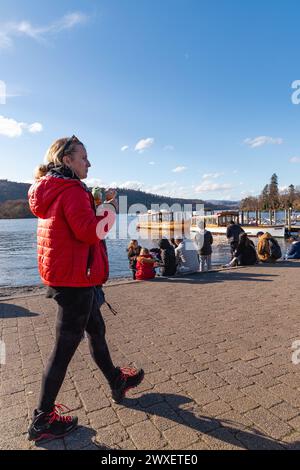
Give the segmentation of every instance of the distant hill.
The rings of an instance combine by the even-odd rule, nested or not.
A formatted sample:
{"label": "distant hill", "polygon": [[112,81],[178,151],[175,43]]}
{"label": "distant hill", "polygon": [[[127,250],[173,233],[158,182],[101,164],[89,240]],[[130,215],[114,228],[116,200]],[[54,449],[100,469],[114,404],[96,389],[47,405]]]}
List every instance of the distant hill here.
{"label": "distant hill", "polygon": [[4,202],[0,204],[0,219],[9,219],[28,218],[32,218],[34,217],[29,208],[29,205],[27,200],[21,199],[17,199],[15,200],[9,200]]}
{"label": "distant hill", "polygon": [[7,180],[0,179],[0,203],[10,200],[25,199],[27,199],[27,195],[30,185],[31,184],[23,183],[11,182]]}
{"label": "distant hill", "polygon": [[206,202],[207,204],[211,204],[220,208],[224,207],[234,209],[238,209],[240,205],[240,201],[219,200],[218,200],[207,200]]}
{"label": "distant hill", "polygon": [[[1,179],[0,182],[0,218],[28,218],[33,217],[28,205],[27,194],[31,184],[13,182]],[[170,206],[174,204],[192,204],[193,210],[195,210],[197,204],[205,203],[205,209],[211,210],[224,209],[224,210],[233,208],[233,201],[209,201],[205,202],[199,199],[192,199],[172,198],[130,189],[117,188],[118,194],[121,196],[127,196],[127,209],[134,204],[142,204],[150,209],[152,204],[166,204]]]}

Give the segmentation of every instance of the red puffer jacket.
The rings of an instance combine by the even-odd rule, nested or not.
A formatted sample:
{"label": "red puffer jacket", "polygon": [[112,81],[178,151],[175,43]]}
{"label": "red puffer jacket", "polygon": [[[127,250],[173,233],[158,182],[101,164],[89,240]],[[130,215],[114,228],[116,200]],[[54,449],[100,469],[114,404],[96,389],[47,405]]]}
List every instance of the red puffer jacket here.
{"label": "red puffer jacket", "polygon": [[155,262],[151,256],[152,255],[144,255],[142,256],[138,256],[137,258],[136,271],[136,279],[139,280],[147,280],[152,279],[154,278],[156,274],[154,268],[154,266]]}
{"label": "red puffer jacket", "polygon": [[37,231],[38,261],[39,269],[42,280],[46,285],[72,287],[88,287],[102,284],[106,282],[109,272],[105,243],[97,237],[96,228],[99,221],[104,219],[105,214],[99,217],[95,215],[94,204],[92,195],[86,191],[79,180],[58,178],[51,176],[45,176],[31,186],[28,194],[31,211],[39,218]]}

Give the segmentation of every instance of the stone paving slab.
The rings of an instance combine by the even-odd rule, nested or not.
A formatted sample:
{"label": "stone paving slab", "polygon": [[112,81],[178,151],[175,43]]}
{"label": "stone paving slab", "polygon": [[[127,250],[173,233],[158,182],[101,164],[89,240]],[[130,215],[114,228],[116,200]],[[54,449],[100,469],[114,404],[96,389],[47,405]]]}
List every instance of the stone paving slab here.
{"label": "stone paving slab", "polygon": [[0,449],[87,449],[290,449],[300,448],[300,366],[292,362],[292,342],[300,339],[299,288],[300,263],[293,262],[191,275],[180,278],[155,280],[148,282],[122,282],[105,287],[106,298],[119,312],[114,317],[105,306],[103,312],[107,328],[107,339],[116,365],[143,366],[146,372],[145,380],[140,387],[129,392],[128,397],[119,405],[112,403],[109,388],[90,356],[87,340],[83,341],[73,358],[57,401],[66,405],[79,416],[80,428],[64,439],[36,446],[26,440],[26,433],[32,411],[38,399],[41,377],[54,341],[56,310],[55,302],[44,297],[44,290],[25,295],[7,298],[1,297],[0,308],[0,338],[6,345],[6,364],[0,366]]}

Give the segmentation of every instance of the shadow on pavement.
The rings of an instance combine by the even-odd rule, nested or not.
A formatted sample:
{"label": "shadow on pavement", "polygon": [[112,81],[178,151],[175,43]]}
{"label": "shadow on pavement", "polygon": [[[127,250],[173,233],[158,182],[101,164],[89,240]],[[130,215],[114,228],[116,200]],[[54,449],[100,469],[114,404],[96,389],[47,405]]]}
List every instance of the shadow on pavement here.
{"label": "shadow on pavement", "polygon": [[[193,409],[194,402],[191,398],[180,395],[161,393],[151,393],[142,395],[138,400],[127,398],[121,403],[125,407],[142,411],[150,415],[173,421],[181,425],[185,425],[199,433],[206,434],[230,445],[251,450],[277,449],[282,450],[290,448],[300,448],[300,442],[287,444],[265,435],[260,431],[256,429],[243,429],[243,424],[239,425],[233,421],[226,419],[208,417],[204,415],[196,414]],[[188,405],[190,402],[190,409]]]}
{"label": "shadow on pavement", "polygon": [[276,274],[264,274],[249,272],[234,272],[234,270],[228,274],[223,274],[226,272],[228,273],[228,270],[221,272],[197,273],[189,275],[185,275],[184,277],[172,277],[168,278],[162,277],[158,277],[152,280],[146,281],[153,283],[161,283],[165,282],[170,283],[179,283],[186,284],[184,283],[195,284],[204,284],[237,281],[268,282],[272,282],[272,278],[280,276]]}
{"label": "shadow on pavement", "polygon": [[92,429],[85,426],[78,426],[78,428],[64,438],[50,441],[42,441],[39,443],[35,443],[34,448],[42,450],[103,450],[107,450],[111,449],[111,448],[102,443],[100,438],[102,433],[99,433],[99,438],[95,430]]}
{"label": "shadow on pavement", "polygon": [[23,307],[17,306],[12,304],[8,304],[0,302],[0,318],[4,319],[7,318],[29,317],[35,317],[39,315],[38,313],[31,312],[31,311]]}

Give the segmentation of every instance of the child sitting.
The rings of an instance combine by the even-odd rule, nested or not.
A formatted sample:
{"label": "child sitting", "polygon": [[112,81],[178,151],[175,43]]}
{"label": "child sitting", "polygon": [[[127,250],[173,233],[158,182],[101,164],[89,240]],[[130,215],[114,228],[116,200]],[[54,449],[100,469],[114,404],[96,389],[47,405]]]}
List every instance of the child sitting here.
{"label": "child sitting", "polygon": [[152,258],[147,248],[142,248],[140,252],[140,254],[137,258],[136,269],[136,279],[139,280],[147,280],[152,279],[155,277],[155,273],[154,266],[156,265],[156,261]]}

